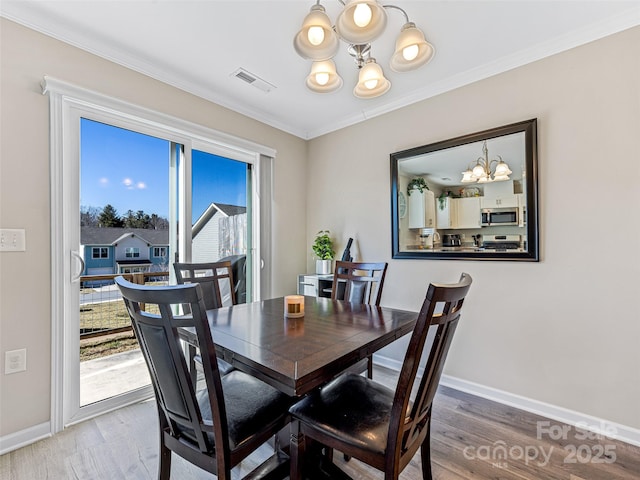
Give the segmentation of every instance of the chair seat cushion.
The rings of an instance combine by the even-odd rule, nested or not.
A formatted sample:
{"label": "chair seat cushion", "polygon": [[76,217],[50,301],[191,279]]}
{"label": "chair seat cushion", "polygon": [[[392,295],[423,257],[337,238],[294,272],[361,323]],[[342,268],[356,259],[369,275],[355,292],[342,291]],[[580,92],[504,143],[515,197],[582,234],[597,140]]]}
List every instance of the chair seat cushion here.
{"label": "chair seat cushion", "polygon": [[393,391],[363,376],[350,373],[338,377],[322,388],[308,395],[290,408],[290,414],[302,422],[343,443],[377,454],[382,455],[386,449],[390,415],[394,397]]}
{"label": "chair seat cushion", "polygon": [[[228,424],[230,448],[235,449],[240,447],[253,436],[259,434],[286,415],[292,398],[263,382],[238,370],[234,370],[221,378]],[[210,422],[212,418],[207,390],[198,391],[197,395],[203,421]],[[213,435],[210,435],[210,441],[214,443]]]}

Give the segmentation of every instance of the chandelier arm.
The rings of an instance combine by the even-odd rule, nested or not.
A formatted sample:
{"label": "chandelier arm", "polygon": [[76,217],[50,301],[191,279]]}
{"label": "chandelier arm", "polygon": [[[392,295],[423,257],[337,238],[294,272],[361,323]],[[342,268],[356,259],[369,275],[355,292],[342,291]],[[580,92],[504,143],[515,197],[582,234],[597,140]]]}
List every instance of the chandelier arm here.
{"label": "chandelier arm", "polygon": [[405,23],[409,23],[409,19],[408,15],[404,9],[395,5],[389,4],[383,4],[382,7],[386,9],[395,9],[399,11],[404,15],[405,19]]}

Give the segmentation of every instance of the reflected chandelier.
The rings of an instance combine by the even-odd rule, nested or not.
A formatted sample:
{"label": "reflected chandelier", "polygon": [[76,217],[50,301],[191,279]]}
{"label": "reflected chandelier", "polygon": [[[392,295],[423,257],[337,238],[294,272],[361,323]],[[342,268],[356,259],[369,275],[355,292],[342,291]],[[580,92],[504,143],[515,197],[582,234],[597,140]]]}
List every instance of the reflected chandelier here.
{"label": "reflected chandelier", "polygon": [[[462,172],[463,176],[461,180],[462,183],[472,183],[476,182],[480,183],[484,183],[496,181],[505,181],[510,179],[509,176],[512,172],[507,164],[502,159],[498,154],[496,159],[489,161],[487,142],[485,140],[483,144],[483,157],[479,157],[473,167],[470,165],[466,171]],[[495,171],[491,173],[491,165],[496,162]]]}
{"label": "reflected chandelier", "polygon": [[390,68],[397,73],[413,70],[429,62],[434,54],[434,47],[425,40],[424,34],[414,23],[409,21],[408,15],[402,8],[392,5],[381,5],[377,0],[337,0],[344,6],[333,25],[324,8],[318,0],[304,20],[302,27],[294,39],[294,47],[299,56],[313,61],[310,74],[306,80],[307,87],[314,92],[323,93],[334,92],[341,88],[343,81],[337,72],[333,58],[338,52],[340,39],[350,44],[346,50],[355,60],[359,73],[358,82],[353,91],[356,97],[365,99],[377,97],[387,92],[391,86],[390,81],[385,77],[381,67],[371,55],[371,42],[382,34],[386,26],[387,18],[386,9],[394,9],[399,11],[405,16],[405,23],[397,37],[395,51],[390,61]]}

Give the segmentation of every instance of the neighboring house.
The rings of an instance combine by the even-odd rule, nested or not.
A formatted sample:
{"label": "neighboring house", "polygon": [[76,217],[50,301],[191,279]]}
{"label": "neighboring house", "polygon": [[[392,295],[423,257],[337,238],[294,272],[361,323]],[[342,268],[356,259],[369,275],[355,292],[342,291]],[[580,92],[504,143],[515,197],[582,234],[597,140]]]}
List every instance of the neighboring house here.
{"label": "neighboring house", "polygon": [[205,211],[193,225],[192,234],[192,262],[209,262],[216,261],[223,257],[235,254],[246,254],[246,207],[223,204],[211,203]]}
{"label": "neighboring house", "polygon": [[133,228],[93,227],[81,227],[81,255],[85,263],[83,275],[93,275],[131,273],[155,271],[168,271],[169,261],[169,230],[158,230]]}

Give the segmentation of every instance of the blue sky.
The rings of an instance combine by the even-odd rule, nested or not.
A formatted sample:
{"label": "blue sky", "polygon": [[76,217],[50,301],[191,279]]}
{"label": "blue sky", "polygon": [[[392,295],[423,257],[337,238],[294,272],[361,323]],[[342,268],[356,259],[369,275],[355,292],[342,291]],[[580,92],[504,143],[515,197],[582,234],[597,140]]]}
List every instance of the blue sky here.
{"label": "blue sky", "polygon": [[[153,137],[88,120],[83,119],[81,125],[81,206],[102,208],[110,203],[122,217],[129,210],[136,212],[140,209],[149,214],[155,213],[163,217],[168,217],[170,142]],[[246,164],[203,152],[193,151],[192,213],[194,222],[212,202],[246,206]]]}

